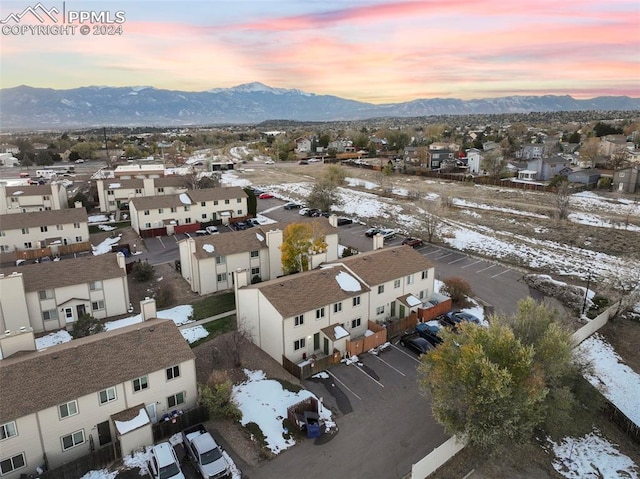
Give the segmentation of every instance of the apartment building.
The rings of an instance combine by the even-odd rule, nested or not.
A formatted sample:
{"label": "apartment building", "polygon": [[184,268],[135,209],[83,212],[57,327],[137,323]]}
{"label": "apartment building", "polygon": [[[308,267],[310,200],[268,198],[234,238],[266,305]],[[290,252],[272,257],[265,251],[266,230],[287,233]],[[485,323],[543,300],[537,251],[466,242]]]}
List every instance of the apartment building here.
{"label": "apartment building", "polygon": [[38,211],[59,210],[68,208],[68,197],[66,188],[57,182],[51,182],[50,184],[42,185],[32,185],[10,186],[0,183],[0,215],[22,213]]}

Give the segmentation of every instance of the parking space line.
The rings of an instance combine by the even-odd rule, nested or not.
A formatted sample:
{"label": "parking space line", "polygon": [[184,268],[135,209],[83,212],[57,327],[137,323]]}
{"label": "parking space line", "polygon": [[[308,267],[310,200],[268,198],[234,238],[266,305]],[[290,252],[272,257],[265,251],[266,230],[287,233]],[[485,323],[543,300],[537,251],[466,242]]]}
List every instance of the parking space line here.
{"label": "parking space line", "polygon": [[174,233],[173,238],[176,243],[177,243],[180,241],[178,240],[176,235]]}
{"label": "parking space line", "polygon": [[480,270],[476,271],[476,273],[479,273],[487,270],[491,268],[495,267],[495,264],[493,264],[489,266]]}
{"label": "parking space line", "polygon": [[478,260],[468,265],[462,267],[461,269],[463,269],[474,265],[478,263],[482,262],[482,260]]}
{"label": "parking space line", "polygon": [[465,256],[463,257],[458,259],[450,262],[447,264],[453,264],[466,259],[468,258]]}
{"label": "parking space line", "polygon": [[442,251],[440,249],[436,249],[427,253],[424,253],[425,256],[427,256],[434,253],[438,253]]}
{"label": "parking space line", "polygon": [[391,346],[393,347],[400,352],[405,355],[417,362],[420,363],[420,360],[409,354],[396,346],[392,344]]}
{"label": "parking space line", "polygon": [[384,388],[384,385],[364,371],[362,368],[356,365],[355,367],[365,375],[382,387]]}
{"label": "parking space line", "polygon": [[442,256],[434,258],[437,260],[453,255],[452,254],[454,253],[449,253]]}
{"label": "parking space line", "polygon": [[166,249],[166,247],[164,243],[161,238],[162,237],[157,237],[158,240],[164,249]]}
{"label": "parking space line", "polygon": [[407,376],[404,373],[393,366],[376,355],[373,356],[383,363],[384,363],[397,372],[403,376]]}
{"label": "parking space line", "polygon": [[331,371],[327,370],[326,372],[331,376],[346,389],[354,395],[357,399],[361,400],[361,397],[359,396],[353,391],[343,382],[332,373]]}
{"label": "parking space line", "polygon": [[500,273],[496,274],[492,276],[491,277],[491,278],[495,278],[510,271],[511,270],[507,269]]}

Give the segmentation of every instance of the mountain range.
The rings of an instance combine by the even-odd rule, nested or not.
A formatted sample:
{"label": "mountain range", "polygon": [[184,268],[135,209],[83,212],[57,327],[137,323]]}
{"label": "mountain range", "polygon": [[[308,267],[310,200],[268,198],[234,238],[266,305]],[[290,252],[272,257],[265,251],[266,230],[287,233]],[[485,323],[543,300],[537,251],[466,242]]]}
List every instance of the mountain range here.
{"label": "mountain range", "polygon": [[254,124],[269,120],[322,121],[358,120],[387,117],[414,117],[440,115],[458,115],[570,111],[618,111],[640,110],[640,99],[623,96],[611,96],[580,100],[567,96],[513,96],[468,100],[435,98],[377,105],[328,95],[318,95],[294,89],[272,88],[261,83],[253,82],[230,88],[218,88],[200,92],[191,92],[159,89],[151,87],[116,87],[94,86],[63,90],[22,86],[0,89],[0,124],[3,129],[49,129],[112,126],[172,126],[242,124]]}

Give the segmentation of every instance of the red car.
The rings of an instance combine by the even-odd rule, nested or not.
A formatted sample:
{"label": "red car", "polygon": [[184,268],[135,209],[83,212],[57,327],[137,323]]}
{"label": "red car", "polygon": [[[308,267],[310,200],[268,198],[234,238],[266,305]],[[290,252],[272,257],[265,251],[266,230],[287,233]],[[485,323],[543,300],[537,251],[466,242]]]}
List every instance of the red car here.
{"label": "red car", "polygon": [[273,195],[269,193],[262,193],[259,195],[259,199],[269,199],[273,198]]}
{"label": "red car", "polygon": [[423,245],[423,241],[418,238],[408,237],[401,243],[404,245],[408,245],[414,248],[420,247]]}

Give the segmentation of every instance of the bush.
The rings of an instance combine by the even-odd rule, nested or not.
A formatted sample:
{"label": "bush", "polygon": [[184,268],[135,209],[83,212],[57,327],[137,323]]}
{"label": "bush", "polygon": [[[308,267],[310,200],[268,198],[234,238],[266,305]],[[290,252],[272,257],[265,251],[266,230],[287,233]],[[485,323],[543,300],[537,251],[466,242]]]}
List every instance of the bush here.
{"label": "bush", "polygon": [[239,421],[242,417],[242,413],[231,398],[233,384],[225,373],[211,374],[207,385],[200,385],[200,397],[201,402],[207,409],[211,418],[221,419],[226,418]]}
{"label": "bush", "polygon": [[133,279],[139,282],[144,282],[153,279],[155,273],[155,269],[150,263],[146,262],[139,262],[135,263],[132,269],[132,275]]}
{"label": "bush", "polygon": [[453,303],[458,303],[465,301],[467,297],[473,296],[473,292],[469,283],[463,277],[451,277],[443,280],[444,286],[440,289],[443,293],[451,297]]}
{"label": "bush", "polygon": [[169,307],[173,304],[174,300],[174,291],[171,285],[168,284],[160,288],[159,288],[155,295],[156,304],[158,308],[164,308]]}
{"label": "bush", "polygon": [[87,336],[102,332],[105,330],[104,325],[102,321],[88,314],[84,314],[78,318],[78,320],[74,322],[73,326],[73,330],[71,332],[72,337],[76,339]]}

